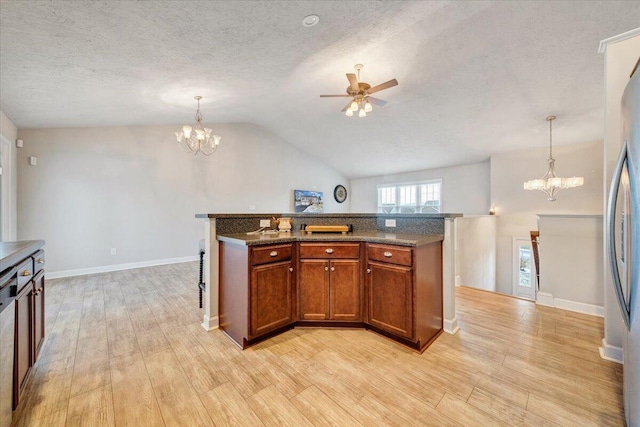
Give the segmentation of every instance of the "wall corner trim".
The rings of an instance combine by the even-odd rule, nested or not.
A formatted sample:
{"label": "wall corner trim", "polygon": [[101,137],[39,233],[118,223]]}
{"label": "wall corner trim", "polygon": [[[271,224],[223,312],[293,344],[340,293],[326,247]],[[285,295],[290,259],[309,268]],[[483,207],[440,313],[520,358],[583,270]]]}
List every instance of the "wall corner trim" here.
{"label": "wall corner trim", "polygon": [[457,321],[457,317],[454,317],[454,318],[450,320],[448,319],[444,319],[443,324],[443,328],[445,332],[453,335],[457,333],[459,329]]}
{"label": "wall corner trim", "polygon": [[623,41],[630,38],[640,35],[640,27],[618,35],[610,37],[599,42],[598,53],[604,53],[608,45]]}
{"label": "wall corner trim", "polygon": [[53,279],[85,275],[109,272],[156,266],[170,264],[190,262],[199,260],[198,256],[193,256],[145,261],[130,263],[110,265],[77,269],[67,270],[52,272],[46,272],[46,279]]}
{"label": "wall corner trim", "polygon": [[218,329],[219,325],[219,318],[218,316],[208,317],[207,318],[206,313],[203,319],[203,323],[201,325],[206,331],[210,331],[216,329]]}
{"label": "wall corner trim", "polygon": [[623,365],[623,349],[619,347],[613,346],[607,343],[606,338],[602,338],[602,345],[599,349],[600,356],[602,359],[618,363]]}

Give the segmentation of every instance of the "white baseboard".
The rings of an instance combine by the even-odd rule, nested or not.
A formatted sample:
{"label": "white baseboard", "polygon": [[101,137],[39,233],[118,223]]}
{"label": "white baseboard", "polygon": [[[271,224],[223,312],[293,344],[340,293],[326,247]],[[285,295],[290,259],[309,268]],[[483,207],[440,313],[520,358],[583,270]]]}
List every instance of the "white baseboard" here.
{"label": "white baseboard", "polygon": [[125,270],[146,267],[179,263],[190,262],[199,260],[199,255],[193,256],[155,260],[138,262],[94,267],[53,272],[46,271],[46,279],[53,279],[101,273]]}
{"label": "white baseboard", "polygon": [[457,275],[456,277],[455,275],[455,286],[458,287],[464,285],[462,282],[461,276]]}
{"label": "white baseboard", "polygon": [[455,334],[458,332],[459,328],[457,322],[457,317],[454,317],[454,318],[450,320],[448,319],[444,319],[443,322],[443,330],[448,333],[451,334]]}
{"label": "white baseboard", "polygon": [[554,296],[552,294],[544,292],[538,292],[537,297],[536,304],[540,305],[553,307],[557,308],[596,316],[600,317],[604,317],[604,307],[596,305],[552,297]]}
{"label": "white baseboard", "polygon": [[622,348],[610,345],[607,343],[606,338],[602,338],[602,347],[599,347],[599,351],[601,358],[610,361],[618,363],[623,365],[623,350]]}
{"label": "white baseboard", "polygon": [[210,331],[218,328],[219,326],[219,316],[215,316],[208,318],[205,313],[203,320],[203,322],[201,325],[206,331]]}

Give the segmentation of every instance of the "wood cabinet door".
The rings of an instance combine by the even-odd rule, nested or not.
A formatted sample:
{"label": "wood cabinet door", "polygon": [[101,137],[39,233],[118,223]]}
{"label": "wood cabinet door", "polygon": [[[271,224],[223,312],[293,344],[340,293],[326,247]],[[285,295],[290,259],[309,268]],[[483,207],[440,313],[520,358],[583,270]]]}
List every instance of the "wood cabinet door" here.
{"label": "wood cabinet door", "polygon": [[369,323],[374,326],[401,337],[411,339],[413,338],[413,284],[411,268],[395,265],[383,264],[370,262],[368,265]]}
{"label": "wood cabinet door", "polygon": [[250,295],[250,334],[252,338],[259,336],[286,325],[293,321],[291,296],[292,278],[292,266],[291,261],[269,264],[251,268]]}
{"label": "wood cabinet door", "polygon": [[330,320],[355,321],[361,321],[361,297],[360,264],[359,260],[331,260],[330,265]]}
{"label": "wood cabinet door", "polygon": [[32,304],[33,289],[32,284],[27,284],[19,293],[15,301],[15,328],[14,371],[14,410],[19,402],[20,394],[27,375],[32,364]]}
{"label": "wood cabinet door", "polygon": [[328,260],[307,259],[299,261],[298,300],[299,320],[327,320],[329,317],[329,264]]}
{"label": "wood cabinet door", "polygon": [[45,288],[44,271],[40,271],[33,280],[34,285],[33,294],[34,299],[33,312],[33,340],[32,349],[33,353],[32,358],[33,362],[35,363],[43,341],[45,333],[44,327],[45,315]]}

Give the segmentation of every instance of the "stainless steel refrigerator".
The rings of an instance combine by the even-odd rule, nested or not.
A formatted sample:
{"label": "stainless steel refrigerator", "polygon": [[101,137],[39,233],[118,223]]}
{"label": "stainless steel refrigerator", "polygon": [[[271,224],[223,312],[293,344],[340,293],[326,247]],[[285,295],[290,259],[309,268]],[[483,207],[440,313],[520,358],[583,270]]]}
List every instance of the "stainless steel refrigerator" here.
{"label": "stainless steel refrigerator", "polygon": [[627,427],[640,427],[640,71],[636,68],[625,90],[622,101],[622,128],[623,146],[615,169],[610,192],[607,216],[607,229],[609,259],[614,287],[626,328],[623,336],[624,370],[624,405]]}

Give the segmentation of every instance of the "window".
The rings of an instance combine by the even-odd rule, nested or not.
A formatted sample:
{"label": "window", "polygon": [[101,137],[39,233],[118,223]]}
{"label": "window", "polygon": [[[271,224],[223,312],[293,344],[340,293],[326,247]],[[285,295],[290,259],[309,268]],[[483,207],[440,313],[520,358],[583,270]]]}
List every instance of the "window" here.
{"label": "window", "polygon": [[441,180],[426,181],[413,183],[405,183],[389,185],[378,185],[378,212],[385,213],[440,213],[441,185]]}

